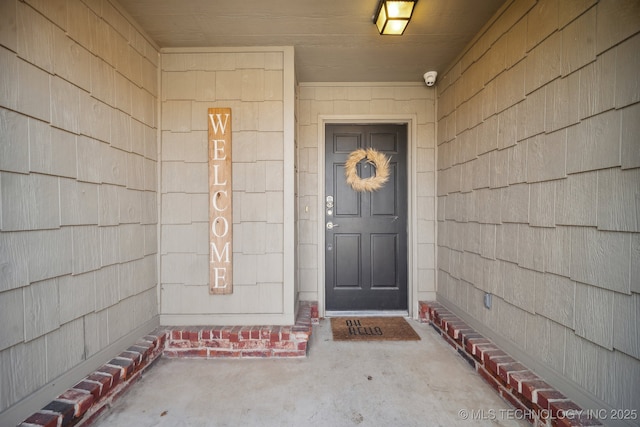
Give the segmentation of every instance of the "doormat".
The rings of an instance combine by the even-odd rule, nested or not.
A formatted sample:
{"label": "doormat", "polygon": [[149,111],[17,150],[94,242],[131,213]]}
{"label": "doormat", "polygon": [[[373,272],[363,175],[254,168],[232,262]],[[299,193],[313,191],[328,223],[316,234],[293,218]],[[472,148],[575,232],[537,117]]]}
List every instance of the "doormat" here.
{"label": "doormat", "polygon": [[331,324],[334,341],[397,341],[420,340],[419,336],[404,318],[400,317],[359,317],[355,318],[345,317],[331,318]]}

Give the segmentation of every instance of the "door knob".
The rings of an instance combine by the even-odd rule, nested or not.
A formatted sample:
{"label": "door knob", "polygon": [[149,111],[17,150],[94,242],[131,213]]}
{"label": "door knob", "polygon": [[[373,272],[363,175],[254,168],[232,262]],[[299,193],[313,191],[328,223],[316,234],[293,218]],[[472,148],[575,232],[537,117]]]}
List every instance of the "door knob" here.
{"label": "door knob", "polygon": [[327,221],[326,227],[329,231],[330,230],[334,228],[339,226],[339,224],[334,224],[333,222],[329,221],[328,223]]}

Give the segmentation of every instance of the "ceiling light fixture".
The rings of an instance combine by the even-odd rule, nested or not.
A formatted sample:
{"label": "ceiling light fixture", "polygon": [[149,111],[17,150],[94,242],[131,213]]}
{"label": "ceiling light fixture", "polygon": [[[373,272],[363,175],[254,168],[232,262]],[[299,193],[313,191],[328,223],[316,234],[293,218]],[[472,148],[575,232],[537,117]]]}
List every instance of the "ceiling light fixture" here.
{"label": "ceiling light fixture", "polygon": [[380,0],[376,13],[373,18],[373,22],[375,23],[381,35],[402,35],[406,28],[411,18],[414,7],[418,0]]}

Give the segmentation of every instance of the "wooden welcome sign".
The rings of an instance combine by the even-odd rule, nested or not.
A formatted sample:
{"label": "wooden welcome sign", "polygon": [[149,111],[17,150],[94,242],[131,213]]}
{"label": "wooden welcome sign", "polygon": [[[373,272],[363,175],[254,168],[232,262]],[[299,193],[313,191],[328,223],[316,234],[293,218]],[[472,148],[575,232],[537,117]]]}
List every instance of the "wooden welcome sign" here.
{"label": "wooden welcome sign", "polygon": [[210,294],[229,294],[233,293],[232,232],[233,221],[232,198],[232,167],[231,108],[209,108],[208,113],[208,146],[209,180],[210,264]]}

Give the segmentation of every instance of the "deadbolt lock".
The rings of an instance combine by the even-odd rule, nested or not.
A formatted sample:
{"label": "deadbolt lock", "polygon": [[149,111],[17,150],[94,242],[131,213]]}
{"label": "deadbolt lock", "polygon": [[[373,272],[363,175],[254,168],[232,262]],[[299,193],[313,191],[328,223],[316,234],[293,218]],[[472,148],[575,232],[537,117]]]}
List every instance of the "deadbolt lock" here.
{"label": "deadbolt lock", "polygon": [[327,196],[326,199],[326,207],[329,209],[333,208],[334,205],[333,202],[334,201],[333,196]]}

